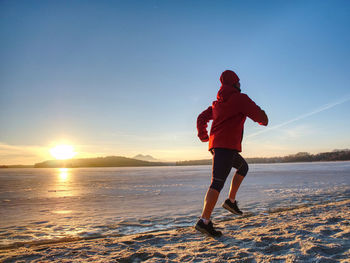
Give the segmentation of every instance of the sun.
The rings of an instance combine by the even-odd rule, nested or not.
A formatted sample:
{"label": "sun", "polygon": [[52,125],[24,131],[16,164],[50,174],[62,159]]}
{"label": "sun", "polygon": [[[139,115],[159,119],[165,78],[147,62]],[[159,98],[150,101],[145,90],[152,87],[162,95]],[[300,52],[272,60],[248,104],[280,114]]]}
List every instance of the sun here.
{"label": "sun", "polygon": [[58,145],[53,148],[50,149],[50,153],[53,157],[57,159],[62,160],[73,158],[76,154],[75,150],[74,152],[74,147],[70,145]]}

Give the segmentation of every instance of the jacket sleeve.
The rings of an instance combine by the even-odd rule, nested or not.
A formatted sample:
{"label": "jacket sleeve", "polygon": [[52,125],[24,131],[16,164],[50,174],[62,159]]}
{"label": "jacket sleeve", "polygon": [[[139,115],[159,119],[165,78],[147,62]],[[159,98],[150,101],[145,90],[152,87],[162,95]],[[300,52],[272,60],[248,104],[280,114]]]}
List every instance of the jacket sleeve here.
{"label": "jacket sleeve", "polygon": [[210,106],[198,116],[197,121],[197,127],[198,135],[199,139],[203,142],[207,142],[209,139],[209,138],[207,130],[208,122],[213,119],[212,112],[212,107]]}
{"label": "jacket sleeve", "polygon": [[261,125],[267,126],[268,122],[268,118],[265,112],[260,107],[256,105],[254,101],[249,98],[246,94],[242,94],[242,103],[243,101],[242,110],[243,114],[244,114],[254,121],[259,123]]}

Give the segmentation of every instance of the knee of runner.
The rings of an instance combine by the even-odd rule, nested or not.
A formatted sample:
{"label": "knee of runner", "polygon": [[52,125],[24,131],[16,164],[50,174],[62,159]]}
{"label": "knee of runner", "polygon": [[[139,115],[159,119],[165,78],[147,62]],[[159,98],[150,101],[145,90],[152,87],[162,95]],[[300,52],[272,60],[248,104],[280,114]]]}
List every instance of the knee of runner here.
{"label": "knee of runner", "polygon": [[218,180],[214,178],[211,183],[210,188],[217,190],[219,192],[221,191],[223,187],[225,182],[221,180]]}
{"label": "knee of runner", "polygon": [[248,172],[249,168],[247,162],[244,161],[242,165],[237,172],[239,174],[243,176],[244,178]]}

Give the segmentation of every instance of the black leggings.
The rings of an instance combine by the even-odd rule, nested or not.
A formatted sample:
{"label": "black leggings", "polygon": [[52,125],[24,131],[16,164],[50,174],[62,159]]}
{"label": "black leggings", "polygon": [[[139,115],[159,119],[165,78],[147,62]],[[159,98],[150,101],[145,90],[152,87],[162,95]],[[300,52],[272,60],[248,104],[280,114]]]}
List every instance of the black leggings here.
{"label": "black leggings", "polygon": [[217,190],[219,192],[221,191],[228,176],[232,168],[233,167],[237,169],[237,173],[243,176],[246,176],[248,169],[248,165],[244,158],[235,150],[223,148],[214,148],[210,150],[213,155],[212,178],[210,188]]}

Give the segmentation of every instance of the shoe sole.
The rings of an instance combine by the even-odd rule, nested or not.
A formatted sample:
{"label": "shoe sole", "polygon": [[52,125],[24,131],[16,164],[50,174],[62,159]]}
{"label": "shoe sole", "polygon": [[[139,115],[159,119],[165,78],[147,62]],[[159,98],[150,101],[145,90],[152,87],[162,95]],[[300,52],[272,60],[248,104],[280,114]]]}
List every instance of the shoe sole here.
{"label": "shoe sole", "polygon": [[227,210],[236,215],[241,215],[244,213],[239,213],[237,212],[225,203],[224,204],[223,202],[222,207]]}
{"label": "shoe sole", "polygon": [[197,230],[202,233],[207,235],[211,237],[218,237],[222,236],[222,234],[218,235],[214,236],[216,235],[212,235],[208,232],[206,232],[208,231],[196,225],[195,228]]}

